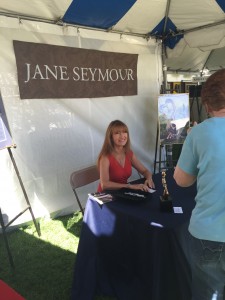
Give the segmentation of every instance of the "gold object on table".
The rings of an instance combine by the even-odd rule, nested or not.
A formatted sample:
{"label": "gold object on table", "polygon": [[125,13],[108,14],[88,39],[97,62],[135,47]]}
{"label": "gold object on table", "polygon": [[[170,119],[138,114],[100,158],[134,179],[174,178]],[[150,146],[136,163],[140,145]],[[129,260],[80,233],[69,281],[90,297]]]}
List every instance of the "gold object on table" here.
{"label": "gold object on table", "polygon": [[166,176],[166,172],[164,171],[162,171],[162,184],[164,189],[163,192],[163,199],[167,200],[169,196],[168,188],[167,187]]}
{"label": "gold object on table", "polygon": [[162,178],[163,194],[164,195],[160,196],[160,207],[161,211],[172,212],[173,212],[172,198],[169,193],[166,180],[166,170],[163,170],[162,173]]}

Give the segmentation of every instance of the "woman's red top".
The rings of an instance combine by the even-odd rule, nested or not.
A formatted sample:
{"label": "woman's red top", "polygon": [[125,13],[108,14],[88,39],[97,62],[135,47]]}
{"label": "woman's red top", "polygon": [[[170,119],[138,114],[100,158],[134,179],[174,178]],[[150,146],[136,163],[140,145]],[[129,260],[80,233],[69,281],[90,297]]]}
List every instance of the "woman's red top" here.
{"label": "woman's red top", "polygon": [[[109,180],[117,183],[121,183],[126,184],[129,177],[131,176],[132,172],[132,165],[131,161],[132,159],[133,153],[134,152],[130,151],[126,154],[125,158],[125,162],[124,167],[122,166],[121,165],[112,154],[108,155],[109,163]],[[99,182],[98,191],[98,192],[102,192],[102,189],[100,184]]]}

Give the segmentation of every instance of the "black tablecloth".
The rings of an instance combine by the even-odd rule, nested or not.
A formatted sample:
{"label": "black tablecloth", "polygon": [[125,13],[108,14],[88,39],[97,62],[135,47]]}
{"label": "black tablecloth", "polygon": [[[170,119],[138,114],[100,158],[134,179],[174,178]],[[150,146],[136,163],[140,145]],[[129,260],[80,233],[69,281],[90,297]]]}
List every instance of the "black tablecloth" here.
{"label": "black tablecloth", "polygon": [[88,199],[85,212],[75,266],[72,290],[72,300],[92,300],[96,294],[114,296],[119,300],[191,300],[190,286],[191,278],[189,263],[190,256],[189,247],[189,240],[190,236],[187,229],[191,213],[194,206],[194,199],[197,187],[181,188],[177,186],[172,176],[172,172],[168,170],[167,175],[168,189],[173,200],[173,207],[182,207],[183,214],[160,212],[160,202],[159,198],[163,191],[160,174],[155,175],[154,179],[157,191],[152,195],[152,199],[146,201],[134,202],[117,200],[100,206],[97,202]]}

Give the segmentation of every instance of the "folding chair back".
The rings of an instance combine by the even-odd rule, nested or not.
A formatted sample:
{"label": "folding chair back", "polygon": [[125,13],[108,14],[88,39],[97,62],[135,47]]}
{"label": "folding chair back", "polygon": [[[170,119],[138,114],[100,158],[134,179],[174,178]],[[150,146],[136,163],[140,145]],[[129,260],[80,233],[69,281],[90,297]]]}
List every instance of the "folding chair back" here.
{"label": "folding chair back", "polygon": [[84,186],[96,181],[100,178],[98,170],[96,165],[95,165],[76,171],[74,171],[70,176],[70,183],[76,198],[77,202],[82,213],[84,216],[84,209],[82,206],[76,190],[76,189]]}

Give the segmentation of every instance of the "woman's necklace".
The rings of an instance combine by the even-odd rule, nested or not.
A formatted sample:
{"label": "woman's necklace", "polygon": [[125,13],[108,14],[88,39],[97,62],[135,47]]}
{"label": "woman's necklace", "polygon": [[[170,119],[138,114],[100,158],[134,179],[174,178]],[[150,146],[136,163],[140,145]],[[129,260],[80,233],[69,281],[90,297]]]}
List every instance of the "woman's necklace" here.
{"label": "woman's necklace", "polygon": [[123,150],[121,153],[119,153],[115,151],[114,152],[114,156],[121,166],[124,166],[125,160],[125,154]]}
{"label": "woman's necklace", "polygon": [[118,158],[119,163],[122,165],[123,165],[124,159],[124,157],[119,157],[121,158]]}

